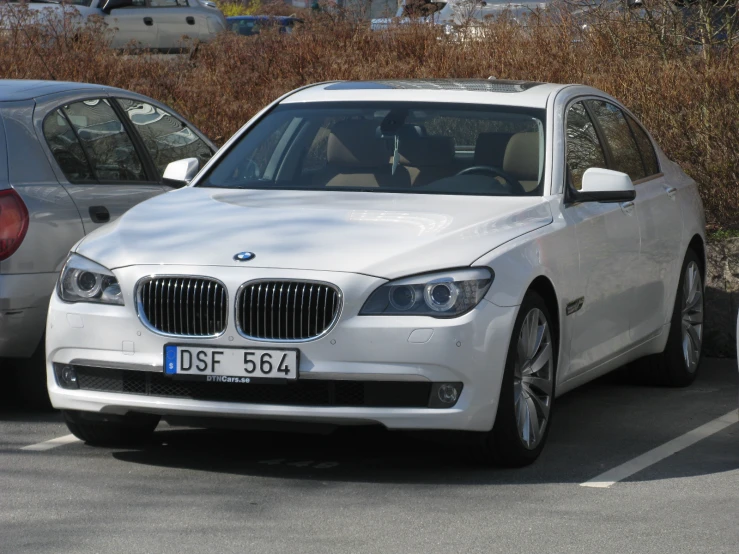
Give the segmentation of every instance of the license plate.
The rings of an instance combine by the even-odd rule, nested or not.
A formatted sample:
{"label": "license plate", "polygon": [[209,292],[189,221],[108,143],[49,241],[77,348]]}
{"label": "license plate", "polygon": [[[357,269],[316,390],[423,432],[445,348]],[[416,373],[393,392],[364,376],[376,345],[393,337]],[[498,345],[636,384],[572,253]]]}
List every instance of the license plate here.
{"label": "license plate", "polygon": [[164,347],[164,364],[165,374],[175,377],[187,378],[211,382],[234,383],[247,383],[283,380],[294,380],[298,378],[298,350],[235,348],[228,347],[219,348],[169,344]]}

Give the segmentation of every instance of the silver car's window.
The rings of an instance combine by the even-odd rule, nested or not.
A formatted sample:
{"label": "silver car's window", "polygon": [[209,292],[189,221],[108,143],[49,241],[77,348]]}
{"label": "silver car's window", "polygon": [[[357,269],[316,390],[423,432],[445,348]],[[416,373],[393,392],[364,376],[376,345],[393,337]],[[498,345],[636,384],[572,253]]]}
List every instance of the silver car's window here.
{"label": "silver car's window", "polygon": [[507,107],[427,103],[354,102],[350,103],[323,103],[280,106],[267,115],[235,144],[198,185],[203,186],[235,188],[256,188],[370,190],[374,192],[397,192],[419,194],[442,194],[515,196],[541,194],[545,149],[544,110]]}
{"label": "silver car's window", "polygon": [[147,181],[146,172],[137,152],[120,119],[106,99],[93,99],[70,104],[63,107],[62,111],[74,130],[89,161],[94,178],[102,183]]}
{"label": "silver car's window", "polygon": [[567,113],[566,126],[566,164],[568,172],[568,179],[571,185],[577,190],[581,190],[583,173],[591,167],[606,168],[607,166],[603,150],[592,122],[582,102],[577,102],[570,107]]}
{"label": "silver car's window", "polygon": [[68,181],[75,183],[96,181],[86,155],[77,136],[70,125],[66,117],[61,110],[56,110],[44,119],[43,130],[47,143],[55,159]]}
{"label": "silver car's window", "polygon": [[612,159],[612,169],[628,174],[632,181],[640,180],[647,175],[633,135],[622,111],[617,106],[604,101],[588,100],[586,103],[598,122],[610,151]]}
{"label": "silver car's window", "polygon": [[631,117],[626,115],[628,121],[639,149],[646,171],[646,176],[652,176],[660,173],[660,170],[655,150],[649,137],[642,127]]}
{"label": "silver car's window", "polygon": [[160,179],[167,165],[171,162],[187,158],[197,158],[202,166],[213,154],[212,149],[188,127],[178,119],[162,109],[142,101],[118,98],[116,99],[141,137],[155,164]]}
{"label": "silver car's window", "polygon": [[149,0],[149,4],[151,8],[174,7],[185,7],[189,6],[188,0]]}

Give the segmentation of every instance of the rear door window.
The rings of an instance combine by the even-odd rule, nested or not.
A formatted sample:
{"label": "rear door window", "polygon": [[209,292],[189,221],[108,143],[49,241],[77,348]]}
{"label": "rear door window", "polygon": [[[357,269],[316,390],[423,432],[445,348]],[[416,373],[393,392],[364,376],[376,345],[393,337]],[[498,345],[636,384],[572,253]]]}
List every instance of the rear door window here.
{"label": "rear door window", "polygon": [[87,157],[77,136],[64,114],[61,110],[56,110],[44,119],[43,130],[46,141],[55,159],[68,181],[75,183],[96,182]]}
{"label": "rear door window", "polygon": [[143,101],[118,98],[118,102],[139,135],[154,162],[159,178],[162,178],[164,171],[169,163],[186,158],[197,158],[201,167],[213,156],[212,148],[180,120],[166,111]]}
{"label": "rear door window", "polygon": [[622,111],[615,105],[604,101],[596,100],[588,100],[587,105],[594,115],[603,134],[612,158],[612,165],[611,169],[628,174],[632,181],[640,180],[646,176],[646,171],[638,148],[630,127]]}
{"label": "rear door window", "polygon": [[149,181],[140,157],[122,122],[107,99],[91,99],[63,106],[60,110],[73,130],[89,163],[93,178],[102,183],[125,182],[144,182]]}

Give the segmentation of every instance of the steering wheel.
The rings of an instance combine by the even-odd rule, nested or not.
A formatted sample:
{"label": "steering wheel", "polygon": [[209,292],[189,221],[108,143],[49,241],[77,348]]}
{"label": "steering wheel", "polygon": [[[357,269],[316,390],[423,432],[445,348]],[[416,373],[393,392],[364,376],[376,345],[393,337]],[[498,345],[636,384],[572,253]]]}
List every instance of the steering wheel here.
{"label": "steering wheel", "polygon": [[514,194],[521,195],[525,195],[526,191],[521,183],[514,177],[508,173],[496,167],[483,165],[478,165],[466,168],[458,172],[455,176],[458,176],[475,173],[486,173],[491,174],[495,177],[500,177],[505,180],[507,184],[511,186],[511,188],[516,189]]}

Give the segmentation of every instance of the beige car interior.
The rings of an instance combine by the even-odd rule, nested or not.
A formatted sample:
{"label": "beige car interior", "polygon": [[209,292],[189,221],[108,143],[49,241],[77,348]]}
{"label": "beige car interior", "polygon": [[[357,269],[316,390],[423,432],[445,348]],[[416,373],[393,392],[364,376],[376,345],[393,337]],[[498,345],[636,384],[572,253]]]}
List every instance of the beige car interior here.
{"label": "beige car interior", "polygon": [[351,120],[335,123],[328,138],[325,168],[314,176],[314,183],[323,183],[329,187],[401,187],[422,186],[456,174],[460,170],[472,165],[491,166],[502,170],[519,180],[524,189],[529,192],[537,187],[539,179],[539,136],[538,132],[502,133],[480,133],[476,142],[473,163],[461,164],[455,157],[455,142],[451,136],[423,136],[420,130],[402,134],[398,144],[399,162],[393,175],[392,166],[392,143],[389,139],[378,137],[376,121],[368,120],[364,122]]}

